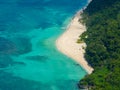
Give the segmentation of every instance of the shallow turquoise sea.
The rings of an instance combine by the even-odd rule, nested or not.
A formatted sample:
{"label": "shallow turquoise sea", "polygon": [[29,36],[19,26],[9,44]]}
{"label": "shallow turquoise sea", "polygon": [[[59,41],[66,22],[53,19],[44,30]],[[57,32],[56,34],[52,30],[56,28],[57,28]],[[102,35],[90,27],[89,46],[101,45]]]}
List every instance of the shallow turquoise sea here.
{"label": "shallow turquoise sea", "polygon": [[87,0],[33,0],[0,0],[0,90],[78,90],[77,84],[79,80],[85,76],[87,74],[86,71],[73,60],[59,52],[56,48],[55,44],[55,40],[64,32],[71,19],[76,12],[87,4]]}

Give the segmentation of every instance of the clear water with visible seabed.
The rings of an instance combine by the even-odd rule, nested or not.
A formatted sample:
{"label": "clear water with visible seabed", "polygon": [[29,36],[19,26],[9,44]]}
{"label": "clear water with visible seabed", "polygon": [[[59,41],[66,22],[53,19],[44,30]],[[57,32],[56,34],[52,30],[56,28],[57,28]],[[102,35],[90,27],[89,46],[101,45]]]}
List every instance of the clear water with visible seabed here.
{"label": "clear water with visible seabed", "polygon": [[87,74],[86,71],[73,60],[59,52],[56,48],[55,44],[55,40],[65,31],[65,29],[69,23],[73,16],[78,10],[82,8],[87,4],[87,0],[0,0],[0,90],[78,90],[77,84],[81,78],[82,78]]}

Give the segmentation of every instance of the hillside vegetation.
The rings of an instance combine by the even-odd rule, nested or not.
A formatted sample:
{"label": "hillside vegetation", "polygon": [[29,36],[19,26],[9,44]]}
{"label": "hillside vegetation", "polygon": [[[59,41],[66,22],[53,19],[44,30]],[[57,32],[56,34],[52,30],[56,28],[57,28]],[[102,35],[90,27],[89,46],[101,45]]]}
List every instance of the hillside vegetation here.
{"label": "hillside vegetation", "polygon": [[[85,41],[87,45],[85,56],[86,59],[90,65],[94,68],[94,72],[90,75],[88,75],[83,79],[80,82],[79,86],[86,86],[90,89],[88,90],[120,90],[120,0],[93,0],[89,5],[86,10],[84,10],[83,16],[83,20],[87,27],[87,31],[81,35],[81,39]],[[89,38],[84,38],[87,36]]]}

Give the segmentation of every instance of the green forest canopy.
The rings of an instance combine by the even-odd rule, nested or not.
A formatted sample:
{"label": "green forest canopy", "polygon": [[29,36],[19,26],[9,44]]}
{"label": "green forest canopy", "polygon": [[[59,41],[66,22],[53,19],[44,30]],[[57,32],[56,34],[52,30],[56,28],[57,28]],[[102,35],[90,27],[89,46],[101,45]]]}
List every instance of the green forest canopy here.
{"label": "green forest canopy", "polygon": [[[87,75],[84,79],[81,80],[79,85],[89,86],[89,90],[120,90],[120,0],[92,0],[92,1],[89,5],[86,10],[84,10],[83,16],[83,20],[86,24],[87,28],[87,31],[81,35],[81,39],[85,41],[87,45],[85,56],[86,59],[91,66],[95,69],[93,73],[91,75]],[[85,38],[87,34],[88,38]]]}

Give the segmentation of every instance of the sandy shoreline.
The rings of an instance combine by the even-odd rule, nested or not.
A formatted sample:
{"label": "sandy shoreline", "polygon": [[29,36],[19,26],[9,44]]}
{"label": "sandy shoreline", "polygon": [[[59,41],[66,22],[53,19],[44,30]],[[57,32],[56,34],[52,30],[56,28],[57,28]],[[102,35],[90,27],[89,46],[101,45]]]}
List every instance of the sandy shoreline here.
{"label": "sandy shoreline", "polygon": [[89,66],[87,62],[84,57],[85,50],[82,48],[87,46],[86,45],[85,43],[79,43],[81,44],[76,43],[79,38],[79,37],[82,33],[86,31],[86,29],[85,25],[84,25],[78,21],[81,17],[80,14],[81,13],[83,12],[81,11],[80,11],[78,12],[77,13],[71,21],[71,22],[66,30],[56,41],[56,45],[58,50],[63,53],[69,57],[73,59],[85,69],[88,73],[89,74],[91,74],[93,70],[93,68]]}

